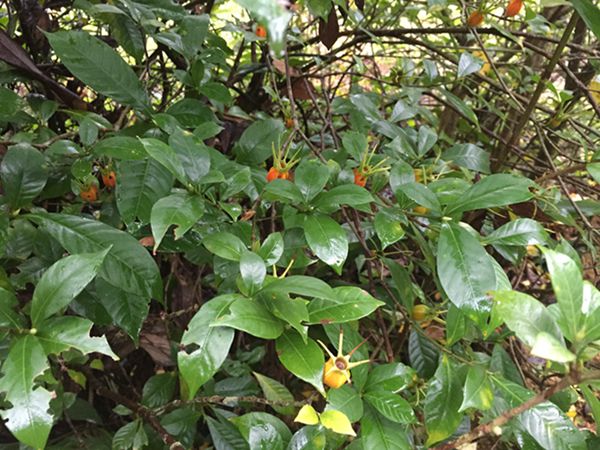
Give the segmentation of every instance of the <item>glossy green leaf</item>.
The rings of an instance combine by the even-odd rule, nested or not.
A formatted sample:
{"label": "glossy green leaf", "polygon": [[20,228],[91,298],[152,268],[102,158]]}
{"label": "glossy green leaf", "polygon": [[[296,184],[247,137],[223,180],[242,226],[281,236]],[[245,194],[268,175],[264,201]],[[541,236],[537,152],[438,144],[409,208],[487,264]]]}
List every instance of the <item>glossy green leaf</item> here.
{"label": "glossy green leaf", "polygon": [[18,302],[15,295],[11,292],[1,287],[0,288],[0,327],[4,328],[21,329],[24,327],[24,318],[16,312],[14,308],[17,306]]}
{"label": "glossy green leaf", "polygon": [[433,376],[438,366],[438,362],[440,353],[436,346],[425,336],[418,332],[413,330],[410,334],[408,347],[409,359],[412,367],[416,370],[420,377],[427,379]]}
{"label": "glossy green leaf", "polygon": [[456,369],[450,361],[447,356],[444,356],[428,388],[424,406],[425,420],[428,436],[426,445],[430,446],[445,439],[453,434],[462,420],[463,415],[459,412],[463,399],[461,382]]}
{"label": "glossy green leaf", "polygon": [[[570,450],[586,450],[585,438],[583,433],[564,415],[557,406],[547,401],[525,411],[516,418],[518,422],[535,440],[543,449]],[[534,393],[516,384],[506,380],[495,377],[493,379],[494,385],[499,393],[508,403],[508,407],[515,407],[534,397]]]}
{"label": "glossy green leaf", "polygon": [[280,232],[271,233],[264,241],[257,254],[264,260],[264,263],[268,266],[274,265],[278,262],[282,255],[284,250],[284,243],[282,235]]}
{"label": "glossy green leaf", "polygon": [[234,261],[240,261],[241,255],[247,251],[244,243],[236,236],[227,232],[218,232],[205,236],[202,242],[208,251],[224,259]]}
{"label": "glossy green leaf", "polygon": [[100,252],[78,254],[69,256],[58,261],[47,270],[40,280],[33,294],[31,308],[31,319],[34,327],[38,327],[43,320],[64,308],[89,284],[96,275],[109,250],[98,251]]}
{"label": "glossy green leaf", "polygon": [[147,407],[154,408],[164,405],[170,401],[174,395],[177,382],[177,378],[175,372],[167,372],[163,373],[159,373],[149,378],[144,385],[142,393],[142,404]]}
{"label": "glossy green leaf", "polygon": [[364,290],[355,286],[346,286],[333,289],[336,300],[318,299],[313,300],[308,304],[309,319],[309,323],[315,324],[319,323],[323,324],[347,322],[357,320],[370,314],[385,303],[377,300]]}
{"label": "glossy green leaf", "polygon": [[217,450],[249,450],[249,445],[235,426],[227,420],[222,419],[218,421],[210,417],[206,417],[206,421],[214,445]]}
{"label": "glossy green leaf", "polygon": [[420,183],[413,182],[409,182],[399,186],[398,190],[416,203],[429,209],[435,212],[439,212],[441,210],[441,206],[435,194],[424,185]]}
{"label": "glossy green leaf", "polygon": [[215,320],[226,313],[233,302],[241,297],[234,294],[216,297],[204,304],[191,320],[181,340],[182,346],[191,346],[189,351],[183,349],[178,352],[177,359],[179,370],[186,387],[183,395],[188,399],[192,399],[200,387],[214,376],[225,360],[227,356],[234,337],[234,329],[226,327],[209,327]]}
{"label": "glossy green leaf", "polygon": [[478,146],[473,144],[456,144],[441,154],[444,160],[465,168],[487,174],[490,173],[490,166],[489,153]]}
{"label": "glossy green leaf", "polygon": [[141,160],[147,158],[147,154],[143,146],[139,140],[131,137],[121,136],[114,136],[99,140],[93,148],[93,153],[98,156],[104,156],[120,160]]}
{"label": "glossy green leaf", "polygon": [[234,301],[229,308],[229,314],[219,316],[212,322],[211,327],[218,326],[226,326],[246,332],[254,336],[265,339],[277,339],[282,333],[284,328],[281,320],[273,316],[262,304],[257,301],[243,298]]}
{"label": "glossy green leaf", "polygon": [[305,340],[306,340],[308,328],[303,324],[309,321],[309,315],[307,307],[308,301],[298,298],[290,298],[287,294],[273,291],[267,293],[263,292],[258,295],[258,298],[263,301],[263,305],[275,316],[291,325]]}
{"label": "glossy green leaf", "polygon": [[474,56],[470,53],[465,51],[461,55],[458,62],[457,77],[458,78],[464,77],[479,71],[482,67],[484,63],[482,60]]}
{"label": "glossy green leaf", "polygon": [[320,392],[324,392],[322,380],[323,368],[325,363],[323,353],[318,344],[310,338],[305,343],[296,331],[290,330],[283,333],[276,341],[276,348],[279,359],[285,368],[291,372],[296,376],[317,388]]}
{"label": "glossy green leaf", "polygon": [[38,196],[46,184],[48,177],[48,169],[45,162],[44,157],[41,152],[33,147],[26,144],[18,144],[10,147],[8,151],[4,154],[0,166],[0,180],[2,181],[3,193],[7,203],[14,210],[30,204],[33,199]]}
{"label": "glossy green leaf", "polygon": [[277,404],[272,405],[273,409],[280,414],[287,415],[294,415],[296,409],[294,405],[294,398],[290,391],[284,385],[273,379],[253,371],[253,374],[257,380],[261,388],[266,399],[272,402],[285,403],[289,403],[289,405],[282,404],[276,405]]}
{"label": "glossy green leaf", "polygon": [[[280,419],[268,413],[255,411],[237,417],[233,417],[229,419],[238,429],[244,438],[250,442],[254,435],[272,435],[273,428],[280,437],[283,444],[283,449],[288,444],[292,437],[292,434],[285,423]],[[273,444],[278,446],[280,441],[274,438]],[[263,430],[267,431],[267,433],[256,433]]]}
{"label": "glossy green leaf", "polygon": [[466,191],[462,197],[448,207],[446,214],[458,213],[477,209],[490,208],[508,205],[525,201],[530,199],[534,195],[530,192],[530,188],[534,186],[533,182],[527,178],[509,174],[494,174],[483,178]]}
{"label": "glossy green leaf", "polygon": [[204,213],[204,200],[199,196],[186,193],[181,193],[164,197],[156,202],[152,208],[150,221],[152,228],[152,232],[155,243],[154,250],[158,248],[164,236],[171,225],[176,225],[174,232],[175,239],[179,239],[201,218]]}
{"label": "glossy green leaf", "polygon": [[144,148],[150,157],[154,159],[166,168],[176,179],[185,184],[189,182],[181,160],[179,159],[178,155],[172,147],[160,140],[151,138],[140,139],[140,140]]}
{"label": "glossy green leaf", "polygon": [[[246,129],[235,146],[234,151],[237,157],[238,162],[245,164],[260,164],[271,156],[273,145],[277,149],[279,145],[280,136],[283,132],[283,122],[273,119],[257,120]],[[272,3],[269,1],[265,0],[261,0],[257,3]],[[254,0],[243,0],[247,3],[255,3]]]}
{"label": "glossy green leaf", "polygon": [[576,356],[566,348],[564,344],[556,338],[550,334],[545,332],[541,332],[536,337],[531,350],[531,354],[542,358],[561,363],[567,363],[575,360]]}
{"label": "glossy green leaf", "polygon": [[596,163],[591,163],[587,164],[586,168],[589,173],[592,177],[597,183],[600,183],[600,162],[594,162]]}
{"label": "glossy green leaf", "polygon": [[414,412],[411,406],[404,398],[397,394],[378,390],[365,394],[364,398],[370,405],[386,418],[396,423],[407,424],[416,423],[416,418]]}
{"label": "glossy green leaf", "polygon": [[251,293],[257,290],[261,287],[266,275],[266,268],[265,263],[260,256],[253,252],[245,251],[240,255],[240,272],[242,280],[246,286],[250,287]]}
{"label": "glossy green leaf", "polygon": [[513,291],[498,291],[494,293],[495,307],[500,316],[505,322],[509,329],[514,332],[519,338],[529,346],[533,346],[539,333],[545,332],[551,335],[560,342],[563,342],[562,335],[554,319],[541,302],[526,294]]}
{"label": "glossy green leaf", "polygon": [[380,240],[382,245],[382,249],[386,248],[404,237],[405,232],[400,221],[394,219],[384,211],[380,211],[375,216],[374,221],[374,225],[377,236]]}
{"label": "glossy green leaf", "polygon": [[339,388],[335,389],[330,389],[327,394],[328,407],[331,406],[332,408],[345,414],[350,421],[353,422],[360,420],[363,414],[363,401],[353,386],[346,384]]}
{"label": "glossy green leaf", "polygon": [[11,403],[12,407],[0,411],[0,415],[6,421],[5,425],[12,434],[21,442],[35,448],[44,448],[53,423],[53,418],[49,411],[51,395],[45,388],[34,386],[34,380],[49,367],[47,359],[42,346],[36,337],[28,334],[15,340],[2,366],[3,375],[0,379],[0,392],[5,392],[5,400]]}
{"label": "glossy green leaf", "polygon": [[449,223],[444,223],[441,230],[437,252],[437,270],[440,281],[449,299],[469,317],[482,327],[486,325],[487,317],[491,308],[491,302],[487,296],[488,292],[496,288],[496,274],[490,257],[477,239],[461,226]]}
{"label": "glossy green leaf", "polygon": [[149,108],[148,97],[137,76],[130,67],[115,51],[102,41],[86,32],[70,30],[46,34],[48,41],[65,66],[78,78],[84,83],[90,86],[97,91],[119,102],[147,112]]}
{"label": "glossy green leaf", "polygon": [[151,218],[151,211],[154,204],[160,199],[168,195],[173,184],[173,177],[169,171],[158,162],[150,157],[143,160],[120,161],[117,165],[117,185],[116,189],[117,207],[123,220],[128,223],[138,219],[143,223],[149,223]]}
{"label": "glossy green leaf", "polygon": [[402,363],[389,363],[375,366],[369,373],[364,389],[367,393],[379,391],[396,393],[408,387],[416,378],[416,374],[414,369]]}
{"label": "glossy green leaf", "polygon": [[354,207],[370,203],[374,201],[373,197],[368,190],[355,184],[344,184],[333,188],[328,191],[319,193],[313,200],[311,204],[317,208],[338,208],[342,205],[348,205]]}
{"label": "glossy green leaf", "polygon": [[371,408],[366,406],[365,412],[361,421],[361,437],[363,449],[392,450],[410,450],[414,448],[406,432],[402,427],[386,418]]}
{"label": "glossy green leaf", "polygon": [[521,218],[508,222],[494,231],[484,238],[485,244],[497,244],[518,246],[522,246],[539,244],[543,244],[547,242],[549,238],[548,234],[540,223],[534,220],[526,218]]}
{"label": "glossy green leaf", "polygon": [[169,138],[169,144],[181,162],[187,180],[194,184],[198,184],[209,173],[211,166],[210,155],[208,149],[201,140],[191,133],[177,129]]}
{"label": "glossy green leaf", "polygon": [[474,408],[482,411],[490,409],[493,403],[494,395],[491,382],[488,377],[484,367],[478,365],[474,365],[469,367],[463,391],[463,400],[458,412],[461,412],[470,408]]}
{"label": "glossy green leaf", "polygon": [[328,216],[320,215],[306,217],[304,227],[305,237],[310,248],[318,258],[330,266],[340,275],[342,268],[348,254],[348,240],[345,230],[335,221]]}
{"label": "glossy green leaf", "polygon": [[294,176],[294,182],[301,192],[304,201],[308,202],[312,200],[315,196],[321,192],[327,183],[329,178],[329,170],[327,166],[315,159],[306,160],[299,165],[296,170]]}
{"label": "glossy green leaf", "polygon": [[447,102],[463,116],[467,118],[471,122],[478,126],[479,122],[475,113],[472,108],[467,105],[464,101],[455,95],[448,91],[444,89],[440,89],[441,93],[445,96]]}
{"label": "glossy green leaf", "polygon": [[40,324],[38,332],[36,336],[47,354],[53,353],[58,354],[71,348],[75,348],[85,354],[96,352],[109,356],[116,360],[120,359],[113,352],[104,336],[90,336],[91,329],[94,324],[90,320],[73,316],[64,316],[49,319]]}
{"label": "glossy green leaf", "polygon": [[103,279],[109,284],[126,292],[148,299],[152,297],[158,300],[162,299],[162,281],[157,267],[151,256],[139,243],[134,237],[103,223],[85,218],[64,214],[44,213],[40,212],[27,216],[33,221],[39,224],[42,230],[48,233],[60,243],[62,247],[72,254],[102,251],[112,245],[111,249],[106,256],[98,274]]}
{"label": "glossy green leaf", "polygon": [[265,199],[272,201],[274,200],[286,203],[299,204],[303,203],[304,200],[301,192],[297,186],[288,180],[276,179],[267,184],[265,187],[264,194]]}
{"label": "glossy green leaf", "polygon": [[325,282],[315,277],[311,277],[302,275],[292,275],[286,277],[271,280],[269,284],[263,288],[262,292],[267,293],[273,291],[278,293],[293,294],[299,295],[305,297],[312,297],[337,301],[337,296],[333,289]]}
{"label": "glossy green leaf", "polygon": [[548,267],[553,288],[559,308],[561,312],[561,316],[558,323],[566,338],[572,341],[579,341],[585,337],[581,333],[584,317],[582,312],[583,294],[583,284],[582,275],[575,261],[574,261],[566,255],[552,250],[543,249],[543,253]]}

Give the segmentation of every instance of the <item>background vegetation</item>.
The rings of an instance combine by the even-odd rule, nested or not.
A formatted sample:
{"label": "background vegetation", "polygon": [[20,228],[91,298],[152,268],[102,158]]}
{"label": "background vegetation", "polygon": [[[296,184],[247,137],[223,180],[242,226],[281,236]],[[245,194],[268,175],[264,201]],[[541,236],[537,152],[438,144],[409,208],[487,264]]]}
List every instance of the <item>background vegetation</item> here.
{"label": "background vegetation", "polygon": [[377,0],[229,1],[113,0],[14,0],[0,5],[0,259],[0,407],[2,448],[179,449],[365,449],[459,448],[598,449],[600,308],[598,245],[600,241],[599,9],[589,0],[527,2],[431,0],[416,2]]}

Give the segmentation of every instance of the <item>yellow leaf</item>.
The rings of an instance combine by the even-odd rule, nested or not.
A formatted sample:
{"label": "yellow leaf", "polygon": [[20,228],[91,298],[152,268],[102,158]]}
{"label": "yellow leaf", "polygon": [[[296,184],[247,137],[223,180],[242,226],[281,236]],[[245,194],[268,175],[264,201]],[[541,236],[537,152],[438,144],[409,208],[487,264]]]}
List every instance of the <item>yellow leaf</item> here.
{"label": "yellow leaf", "polygon": [[318,414],[314,408],[309,405],[304,405],[300,410],[294,421],[307,425],[315,425],[319,423],[319,418]]}
{"label": "yellow leaf", "polygon": [[356,434],[352,427],[351,423],[345,414],[339,411],[335,410],[329,410],[321,413],[321,423],[324,427],[329,429],[339,434],[349,435],[352,436],[356,436]]}

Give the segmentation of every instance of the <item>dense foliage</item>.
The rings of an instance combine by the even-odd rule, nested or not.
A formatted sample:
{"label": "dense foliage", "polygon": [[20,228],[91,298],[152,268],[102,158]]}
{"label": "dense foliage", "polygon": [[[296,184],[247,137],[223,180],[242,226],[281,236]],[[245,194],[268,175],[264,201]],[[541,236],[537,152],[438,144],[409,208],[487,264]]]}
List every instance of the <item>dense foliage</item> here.
{"label": "dense foliage", "polygon": [[476,441],[481,449],[598,449],[600,317],[599,267],[600,217],[600,80],[598,76],[600,10],[589,0],[531,2],[490,0],[467,3],[454,0],[401,1],[387,0],[216,0],[44,0],[13,0],[0,5],[0,343],[0,403],[2,448],[177,449],[453,449]]}

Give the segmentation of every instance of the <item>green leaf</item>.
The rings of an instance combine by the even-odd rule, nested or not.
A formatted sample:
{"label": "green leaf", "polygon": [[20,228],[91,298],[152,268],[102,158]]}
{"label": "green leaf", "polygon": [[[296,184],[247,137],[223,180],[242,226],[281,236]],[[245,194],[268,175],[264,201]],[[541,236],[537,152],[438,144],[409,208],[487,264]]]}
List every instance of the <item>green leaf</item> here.
{"label": "green leaf", "polygon": [[231,104],[232,98],[228,88],[223,84],[219,82],[213,81],[209,81],[201,86],[198,90],[199,92],[215,102],[220,103],[227,105]]}
{"label": "green leaf", "polygon": [[485,327],[488,315],[491,309],[491,303],[487,296],[488,292],[496,288],[496,274],[490,257],[477,239],[461,226],[449,223],[443,223],[441,230],[437,252],[437,271],[442,286],[451,301],[482,328]]}
{"label": "green leaf", "polygon": [[279,337],[276,342],[276,349],[279,359],[286,369],[293,373],[294,375],[312,385],[323,394],[324,391],[322,381],[323,370],[324,366],[324,357],[320,348],[316,342],[310,338],[305,342],[294,330],[288,330]]}
{"label": "green leaf", "polygon": [[249,431],[248,437],[247,439],[251,450],[284,450],[284,444],[282,436],[279,434],[277,429],[270,423],[261,424],[253,426]]}
{"label": "green leaf", "polygon": [[[271,156],[273,146],[278,149],[280,137],[283,132],[283,122],[273,119],[257,120],[246,129],[235,146],[234,151],[237,157],[239,163],[251,165],[257,165],[262,163]],[[275,4],[267,0],[244,0],[245,3],[260,3],[273,5]]]}
{"label": "green leaf", "polygon": [[266,399],[272,402],[281,402],[289,403],[289,406],[279,405],[272,405],[272,408],[280,414],[285,415],[294,415],[296,409],[294,405],[294,398],[290,391],[285,386],[273,379],[253,371],[253,374],[257,380],[261,388]]}
{"label": "green leaf", "polygon": [[284,329],[283,324],[280,320],[272,315],[259,301],[241,298],[234,301],[230,306],[228,315],[223,315],[215,319],[210,326],[226,326],[246,332],[254,336],[265,339],[276,339],[281,335]]}
{"label": "green leaf", "polygon": [[[239,430],[244,438],[249,441],[251,440],[251,434],[255,434],[256,431],[261,429],[270,432],[274,429],[281,438],[283,442],[283,448],[291,440],[292,435],[286,424],[281,420],[273,415],[262,412],[252,412],[236,417],[232,417],[229,419]],[[279,445],[279,440],[275,439],[274,445]]]}
{"label": "green leaf", "polygon": [[42,387],[35,388],[33,381],[49,367],[47,358],[42,347],[37,338],[31,335],[26,335],[15,340],[2,366],[3,376],[0,380],[0,392],[5,392],[5,400],[11,403],[12,407],[0,411],[0,415],[6,421],[5,425],[16,438],[23,443],[35,448],[45,448],[46,444],[53,422],[53,416],[48,412],[52,394]]}
{"label": "green leaf", "polygon": [[395,393],[408,387],[414,380],[416,374],[414,369],[401,363],[389,363],[375,366],[369,373],[364,389],[368,393],[380,391],[387,392],[391,392]]}
{"label": "green leaf", "polygon": [[477,58],[468,52],[463,52],[460,57],[458,63],[457,74],[457,78],[465,77],[471,74],[479,71],[482,67],[484,63],[481,59]]}
{"label": "green leaf", "polygon": [[400,222],[391,217],[385,210],[381,210],[375,215],[374,222],[374,227],[377,235],[381,242],[383,250],[392,244],[403,238],[405,234],[405,232]]}
{"label": "green leaf", "polygon": [[98,272],[109,250],[109,249],[93,253],[72,255],[62,259],[51,266],[44,274],[37,285],[32,297],[31,318],[33,326],[37,327],[45,319],[64,308],[91,282]]}
{"label": "green leaf", "polygon": [[64,316],[49,319],[40,324],[37,337],[47,354],[58,354],[71,348],[75,348],[85,354],[96,352],[109,356],[115,360],[120,359],[112,351],[105,337],[103,336],[90,336],[91,329],[94,324],[90,320],[73,316]]}
{"label": "green leaf", "polygon": [[423,206],[435,212],[439,212],[441,210],[441,206],[435,194],[424,185],[416,182],[409,182],[399,186],[397,191],[399,191],[418,204]]}
{"label": "green leaf", "polygon": [[284,243],[283,238],[280,232],[276,232],[270,234],[264,241],[261,246],[257,254],[263,259],[265,264],[269,266],[276,264],[282,256],[284,249]]}
{"label": "green leaf", "polygon": [[261,287],[266,275],[266,267],[262,258],[253,252],[246,251],[241,254],[240,261],[240,271],[241,277],[245,285],[249,287],[251,292],[254,292]]}
{"label": "green leaf", "polygon": [[159,373],[150,377],[144,385],[142,393],[142,404],[150,408],[156,408],[169,402],[173,397],[177,383],[177,378],[174,372],[166,372],[164,373]]}
{"label": "green leaf", "polygon": [[563,343],[558,340],[553,336],[544,332],[542,332],[537,335],[531,350],[531,354],[542,358],[561,363],[567,363],[575,360],[575,355],[568,350]]}
{"label": "green leaf", "polygon": [[288,446],[288,450],[325,450],[326,442],[326,431],[323,427],[315,426],[305,426],[296,432],[293,436]]}
{"label": "green leaf", "polygon": [[584,317],[582,312],[583,296],[583,284],[582,275],[575,261],[565,254],[543,248],[542,250],[546,261],[558,305],[561,312],[561,316],[558,323],[566,338],[571,341],[580,341],[584,339],[584,335],[581,333]]}
{"label": "green leaf", "polygon": [[317,208],[333,208],[338,209],[342,205],[347,205],[355,207],[373,202],[374,200],[369,191],[362,187],[355,184],[344,184],[333,188],[328,191],[319,193],[312,201],[312,205]]}
{"label": "green leaf", "polygon": [[471,408],[475,408],[482,411],[490,409],[493,403],[494,395],[491,383],[484,367],[477,365],[469,366],[463,392],[463,401],[458,411],[461,412]]}
{"label": "green leaf", "polygon": [[508,174],[493,174],[481,179],[482,180],[472,186],[455,202],[449,205],[446,214],[456,213],[479,209],[498,207],[526,201],[530,199],[533,195],[529,189],[534,186],[534,182],[525,177]]}
{"label": "green leaf", "polygon": [[288,294],[290,293],[306,297],[312,297],[337,301],[337,296],[333,289],[326,283],[318,278],[301,275],[293,275],[282,278],[274,279],[261,291],[266,293],[273,292]]}
{"label": "green leaf", "polygon": [[307,202],[311,201],[315,196],[321,192],[327,183],[329,178],[329,169],[322,163],[315,159],[310,160],[304,160],[297,168],[294,175],[294,182],[301,192],[303,199]]}
{"label": "green leaf", "polygon": [[210,417],[206,417],[206,421],[215,449],[220,450],[248,450],[249,448],[248,444],[235,426],[227,420],[222,419],[218,422]]}
{"label": "green leaf", "polygon": [[517,246],[522,246],[540,244],[548,242],[549,236],[541,224],[534,220],[526,218],[521,218],[508,222],[485,237],[484,242],[487,244],[497,244]]}
{"label": "green leaf", "polygon": [[234,261],[239,261],[242,254],[247,251],[245,244],[236,236],[227,232],[218,232],[205,236],[202,242],[208,251],[224,259]]}
{"label": "green leaf", "polygon": [[236,0],[238,4],[244,7],[264,25],[267,29],[269,42],[274,52],[278,55],[283,51],[285,46],[286,32],[289,20],[291,19],[292,15],[283,4],[269,0]]}
{"label": "green leaf", "polygon": [[365,412],[361,421],[361,438],[364,450],[370,449],[385,450],[411,450],[413,447],[407,433],[401,426],[387,419],[369,407],[365,407]]}
{"label": "green leaf", "polygon": [[182,163],[174,149],[167,144],[157,139],[151,138],[140,139],[140,140],[146,151],[149,156],[157,161],[167,169],[178,180],[185,185],[190,181],[188,180]]}
{"label": "green leaf", "polygon": [[417,150],[419,155],[424,155],[434,146],[438,139],[437,133],[430,128],[424,125],[419,128],[417,139]]}
{"label": "green leaf", "polygon": [[306,4],[309,10],[313,15],[321,18],[326,21],[328,17],[332,7],[332,0],[307,0]]}
{"label": "green leaf", "polygon": [[343,264],[346,259],[348,252],[348,241],[345,230],[336,222],[328,216],[321,215],[307,216],[304,226],[305,237],[310,248],[318,258],[334,269],[336,273],[341,274]]}
{"label": "green leaf", "polygon": [[416,370],[420,377],[427,379],[434,375],[437,367],[440,353],[436,346],[425,336],[416,331],[412,330],[409,337],[409,344],[408,349],[411,366]]}
{"label": "green leaf", "polygon": [[544,332],[549,334],[560,342],[563,342],[562,335],[554,319],[545,307],[536,299],[526,294],[514,291],[498,291],[494,293],[495,307],[498,313],[510,330],[514,332],[521,340],[531,347],[534,345],[538,334]]}
{"label": "green leaf", "polygon": [[0,328],[22,329],[24,326],[24,318],[13,309],[19,304],[16,297],[13,293],[0,286]]}
{"label": "green leaf", "polygon": [[442,153],[442,159],[457,165],[471,170],[480,172],[485,174],[490,173],[490,168],[489,153],[478,146],[473,144],[455,144],[454,146]]}
{"label": "green leaf", "polygon": [[95,282],[96,292],[101,304],[111,317],[114,323],[125,331],[133,340],[137,344],[138,338],[144,321],[148,313],[149,306],[147,297],[128,292],[118,287],[113,285],[101,278],[96,278]]}
{"label": "green leaf", "polygon": [[298,298],[291,299],[286,293],[271,291],[268,293],[261,292],[258,297],[271,312],[276,317],[283,320],[289,324],[306,340],[307,334],[307,328],[303,323],[309,321],[309,315],[307,305],[308,301]]}
{"label": "green leaf", "polygon": [[175,194],[163,198],[157,201],[152,208],[151,215],[151,219],[152,233],[155,241],[154,250],[158,248],[164,236],[171,225],[178,225],[174,230],[175,239],[179,239],[201,218],[204,213],[204,203],[201,197],[187,193]]}
{"label": "green leaf", "polygon": [[380,306],[385,304],[377,300],[364,290],[355,286],[344,286],[333,289],[336,300],[320,299],[315,299],[310,302],[308,306],[309,318],[309,323],[313,324],[322,323],[320,324],[341,323],[357,320],[370,314]]}
{"label": "green leaf", "polygon": [[456,369],[452,364],[445,354],[427,390],[424,407],[425,420],[428,436],[426,445],[430,446],[447,438],[453,434],[462,420],[463,415],[459,411],[463,400],[462,395],[461,383]]}
{"label": "green leaf", "polygon": [[389,392],[381,391],[376,391],[365,394],[364,399],[381,414],[388,419],[396,423],[407,424],[416,423],[416,418],[414,412],[410,404],[402,397],[400,395]]}
{"label": "green leaf", "polygon": [[335,433],[352,436],[356,436],[356,434],[352,427],[351,423],[348,418],[343,412],[331,409],[330,409],[323,412],[320,416],[320,421],[322,426],[335,432]]}
{"label": "green leaf", "polygon": [[148,98],[137,76],[126,62],[111,48],[100,40],[83,31],[60,31],[53,33],[44,33],[50,44],[63,63],[73,75],[100,93],[115,100],[120,103],[148,112],[150,108]]}
{"label": "green leaf", "polygon": [[202,179],[209,173],[211,165],[210,155],[208,149],[200,139],[194,135],[178,128],[169,138],[169,144],[176,154],[182,165],[187,180],[194,184],[200,183]]}
{"label": "green leaf", "polygon": [[468,106],[464,101],[455,95],[444,89],[440,89],[440,91],[445,97],[447,102],[463,116],[467,118],[471,122],[478,126],[479,126],[478,118],[473,109]]}
{"label": "green leaf", "polygon": [[[586,450],[585,436],[560,410],[557,406],[547,401],[529,409],[517,416],[517,421],[535,440],[543,449],[570,450]],[[508,403],[509,408],[515,407],[534,397],[534,393],[516,384],[493,376],[493,381],[497,391]]]}
{"label": "green leaf", "polygon": [[6,201],[13,210],[29,205],[34,198],[41,192],[46,184],[48,177],[48,170],[43,156],[38,150],[27,144],[18,144],[10,147],[3,157],[0,166],[0,180],[2,181],[3,193]]}
{"label": "green leaf", "polygon": [[112,450],[121,450],[138,449],[142,448],[148,444],[148,438],[144,429],[143,422],[141,419],[136,419],[118,429],[115,433],[112,440]]}
{"label": "green leaf", "polygon": [[589,173],[592,177],[597,183],[600,183],[600,162],[594,162],[596,163],[591,163],[587,164],[586,168]]}
{"label": "green leaf", "polygon": [[184,392],[186,400],[192,399],[200,387],[212,378],[226,359],[234,337],[234,330],[227,327],[209,327],[216,319],[226,313],[233,302],[241,297],[235,294],[230,294],[217,297],[204,304],[191,320],[181,339],[181,345],[192,346],[191,351],[181,350],[177,353],[178,368],[187,388]]}
{"label": "green leaf", "polygon": [[106,256],[98,275],[108,283],[128,293],[140,296],[146,299],[152,297],[158,300],[162,300],[162,281],[157,267],[153,259],[133,236],[97,221],[66,214],[40,213],[27,215],[31,220],[39,224],[41,229],[48,233],[60,243],[62,247],[72,254],[102,251],[112,245],[112,247]]}
{"label": "green leaf", "polygon": [[302,194],[298,187],[290,181],[282,179],[275,179],[267,184],[264,189],[264,196],[265,200],[273,201],[271,200],[281,201],[285,203],[302,204],[304,201]]}
{"label": "green leaf", "polygon": [[584,21],[589,29],[595,34],[598,39],[600,39],[600,9],[589,0],[569,0],[575,9]]}
{"label": "green leaf", "polygon": [[350,421],[353,422],[360,420],[363,414],[363,403],[359,395],[353,386],[346,384],[339,388],[335,389],[330,389],[327,394],[328,409],[330,405],[332,408],[345,414]]}
{"label": "green leaf", "polygon": [[158,162],[150,157],[143,160],[120,161],[117,165],[117,185],[116,189],[117,207],[124,222],[131,223],[137,218],[144,224],[150,222],[152,207],[158,200],[168,195],[173,184],[173,177],[169,171]]}
{"label": "green leaf", "polygon": [[98,156],[104,156],[120,160],[141,160],[146,158],[147,154],[143,146],[139,140],[131,137],[121,136],[113,136],[100,140],[93,148],[93,153]]}

